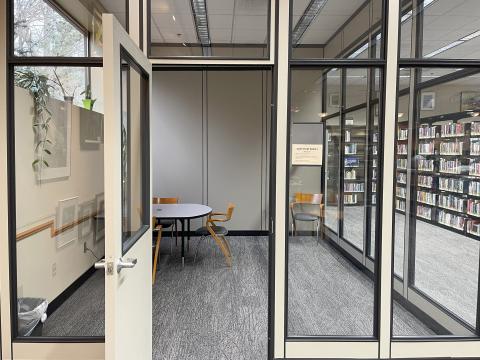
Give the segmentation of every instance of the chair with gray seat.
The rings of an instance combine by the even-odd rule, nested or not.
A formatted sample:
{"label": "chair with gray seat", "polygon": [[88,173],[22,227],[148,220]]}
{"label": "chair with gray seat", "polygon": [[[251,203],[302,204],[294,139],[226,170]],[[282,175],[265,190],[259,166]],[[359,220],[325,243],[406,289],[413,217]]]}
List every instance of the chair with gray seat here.
{"label": "chair with gray seat", "polygon": [[[174,230],[175,232],[175,244],[177,247],[178,243],[178,231],[177,224],[176,220],[172,219],[160,219],[160,220],[157,224],[161,226],[163,230],[170,228],[171,228],[170,253],[171,252],[172,254],[172,243],[174,235]],[[166,198],[162,197],[153,197],[152,202],[154,204],[178,204],[179,202],[179,198],[177,197]]]}
{"label": "chair with gray seat", "polygon": [[207,217],[206,225],[200,228],[195,231],[196,236],[200,236],[195,253],[194,262],[196,261],[197,253],[198,255],[199,246],[203,239],[209,236],[211,236],[217,244],[222,252],[225,258],[227,264],[230,268],[232,264],[232,258],[231,249],[226,237],[228,234],[228,230],[226,227],[220,226],[215,223],[220,222],[224,223],[229,221],[232,217],[235,205],[229,202],[226,213],[213,212]]}
{"label": "chair with gray seat", "polygon": [[[317,242],[319,238],[320,229],[323,224],[324,215],[323,210],[323,194],[317,194],[296,192],[295,195],[295,199],[290,205],[292,220],[292,234],[294,237],[297,233],[297,222],[310,222],[314,224],[316,229]],[[321,232],[323,240],[324,235],[323,226]]]}

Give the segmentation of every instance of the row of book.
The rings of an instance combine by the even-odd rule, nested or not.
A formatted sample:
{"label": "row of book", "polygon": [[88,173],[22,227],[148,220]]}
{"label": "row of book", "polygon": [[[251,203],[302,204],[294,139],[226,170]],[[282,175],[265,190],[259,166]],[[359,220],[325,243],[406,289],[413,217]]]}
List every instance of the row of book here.
{"label": "row of book", "polygon": [[443,155],[461,155],[463,152],[463,142],[456,141],[454,142],[441,142],[440,145],[440,154]]}
{"label": "row of book", "polygon": [[354,169],[350,169],[352,170],[345,170],[345,174],[344,178],[347,180],[356,180],[356,170]]}
{"label": "row of book", "polygon": [[406,188],[397,186],[396,189],[396,196],[402,198],[406,198]]}
{"label": "row of book", "polygon": [[397,169],[406,170],[407,168],[407,159],[401,158],[396,160],[396,165]]}
{"label": "row of book", "polygon": [[348,130],[346,130],[345,133],[345,142],[350,142],[351,140],[351,132]]}
{"label": "row of book", "polygon": [[418,170],[423,171],[433,171],[434,169],[434,160],[430,159],[419,159],[417,163]]}
{"label": "row of book", "polygon": [[471,160],[470,158],[469,169],[469,175],[474,176],[480,176],[480,162],[476,162],[475,160]]}
{"label": "row of book", "polygon": [[418,175],[417,180],[417,185],[420,187],[428,188],[432,188],[433,186],[433,178],[432,176],[424,175]]}
{"label": "row of book", "polygon": [[448,123],[450,124],[445,124],[441,125],[441,137],[453,137],[464,136],[465,134],[465,127],[463,123]]}
{"label": "row of book", "polygon": [[463,230],[465,226],[466,217],[465,219],[465,217],[450,213],[450,212],[442,210],[441,209],[438,213],[438,222],[446,226],[452,227],[458,230]]}
{"label": "row of book", "polygon": [[450,178],[446,178],[440,177],[439,180],[439,188],[440,190],[453,192],[462,193],[464,192],[464,182],[462,179]]}
{"label": "row of book", "polygon": [[446,195],[440,194],[438,198],[438,206],[443,208],[460,212],[464,212],[465,207],[466,199],[462,198],[452,195]]}
{"label": "row of book", "polygon": [[422,125],[424,126],[420,126],[419,131],[419,138],[422,139],[428,139],[435,138],[436,136],[436,126],[433,126],[431,127],[427,125]]}
{"label": "row of book", "polygon": [[467,213],[470,215],[479,216],[480,218],[480,200],[478,200],[468,199],[467,206]]}
{"label": "row of book", "polygon": [[425,142],[419,144],[419,150],[418,150],[420,155],[431,155],[435,154],[435,146],[434,142]]}
{"label": "row of book", "polygon": [[360,165],[360,160],[357,158],[345,158],[344,163],[345,167],[359,167]]}
{"label": "row of book", "polygon": [[344,204],[351,205],[357,204],[358,200],[357,194],[347,194],[349,195],[344,195]]}
{"label": "row of book", "polygon": [[434,206],[436,203],[436,194],[434,193],[423,191],[419,190],[418,192],[417,190],[417,201],[423,203]]}
{"label": "row of book", "polygon": [[408,129],[398,128],[397,136],[398,140],[407,140],[408,138]]}
{"label": "row of book", "polygon": [[404,172],[398,172],[397,175],[396,179],[397,183],[402,184],[407,184],[407,174]]}
{"label": "row of book", "polygon": [[468,194],[471,195],[476,196],[480,196],[480,182],[472,181],[470,181],[468,190]]}
{"label": "row of book", "polygon": [[421,205],[418,205],[417,208],[417,216],[430,220],[432,220],[432,208],[430,207],[425,206]]}
{"label": "row of book", "polygon": [[402,155],[407,155],[407,145],[403,143],[401,144],[397,144],[397,154]]}
{"label": "row of book", "polygon": [[440,158],[440,162],[439,171],[443,173],[456,174],[461,174],[461,161],[458,159],[450,160],[442,158]]}
{"label": "row of book", "polygon": [[472,122],[471,125],[471,136],[480,136],[480,122]]}
{"label": "row of book", "polygon": [[396,210],[398,210],[404,212],[405,212],[406,208],[406,202],[404,200],[396,199]]}
{"label": "row of book", "polygon": [[475,156],[476,156],[480,155],[480,140],[478,139],[470,139],[470,155]]}
{"label": "row of book", "polygon": [[364,192],[364,183],[344,183],[344,191],[347,192]]}

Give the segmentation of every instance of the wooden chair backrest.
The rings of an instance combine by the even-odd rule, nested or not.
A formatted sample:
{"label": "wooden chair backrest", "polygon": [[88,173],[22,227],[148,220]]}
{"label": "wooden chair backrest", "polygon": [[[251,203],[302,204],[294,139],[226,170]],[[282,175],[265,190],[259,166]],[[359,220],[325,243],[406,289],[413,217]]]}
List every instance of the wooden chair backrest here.
{"label": "wooden chair backrest", "polygon": [[179,198],[177,197],[170,197],[166,198],[160,197],[153,197],[152,202],[154,204],[178,204],[179,202]]}
{"label": "wooden chair backrest", "polygon": [[235,208],[235,204],[232,203],[228,203],[227,210],[225,216],[226,214],[226,221],[228,221],[232,218],[233,212]]}
{"label": "wooden chair backrest", "polygon": [[304,193],[299,192],[295,193],[295,202],[299,203],[312,204],[322,204],[323,196],[323,194],[317,193]]}

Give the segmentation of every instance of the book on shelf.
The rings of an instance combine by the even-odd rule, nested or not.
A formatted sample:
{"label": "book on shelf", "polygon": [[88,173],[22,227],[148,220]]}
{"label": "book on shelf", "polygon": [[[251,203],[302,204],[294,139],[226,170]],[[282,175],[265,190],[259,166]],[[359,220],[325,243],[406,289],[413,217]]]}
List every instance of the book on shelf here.
{"label": "book on shelf", "polygon": [[345,145],[345,154],[348,155],[353,155],[357,154],[357,144],[355,143],[351,143],[353,144],[349,144]]}
{"label": "book on shelf", "polygon": [[418,159],[417,164],[417,169],[421,171],[434,171],[434,160],[432,159]]}
{"label": "book on shelf", "polygon": [[405,200],[396,199],[396,210],[399,210],[405,212],[406,207],[406,203]]}
{"label": "book on shelf", "polygon": [[480,156],[480,139],[470,139],[470,155],[475,156]]}
{"label": "book on shelf", "polygon": [[396,189],[396,196],[402,198],[406,198],[406,189],[405,187],[401,187],[397,186]]}
{"label": "book on shelf", "polygon": [[474,181],[470,181],[469,183],[468,194],[474,196],[479,196],[480,198],[480,182]]}
{"label": "book on shelf", "polygon": [[471,136],[480,136],[480,121],[478,122],[471,122]]}
{"label": "book on shelf", "polygon": [[397,144],[397,154],[400,155],[407,155],[407,145],[405,144]]}
{"label": "book on shelf", "polygon": [[480,236],[480,220],[468,220],[467,223],[467,233],[478,236]]}
{"label": "book on shelf", "polygon": [[359,167],[360,165],[360,160],[357,158],[347,158],[349,157],[345,158],[344,163],[345,167]]}
{"label": "book on shelf", "polygon": [[378,142],[378,133],[373,133],[373,142]]}
{"label": "book on shelf", "polygon": [[451,227],[458,230],[463,231],[465,226],[465,217],[464,217],[448,212],[448,210],[443,210],[443,209],[438,211],[438,222],[446,226]]}
{"label": "book on shelf", "polygon": [[433,176],[425,175],[418,175],[417,180],[417,184],[418,186],[431,189],[433,186]]}
{"label": "book on shelf", "polygon": [[378,150],[377,145],[373,145],[372,150],[373,155],[377,155],[378,154]]}
{"label": "book on shelf", "polygon": [[465,201],[466,199],[458,197],[459,196],[439,194],[438,199],[438,206],[444,208],[460,212],[464,212],[465,206]]}
{"label": "book on shelf", "polygon": [[344,195],[344,204],[351,205],[357,204],[357,194],[348,194]]}
{"label": "book on shelf", "polygon": [[418,204],[416,213],[418,217],[424,218],[430,220],[432,220],[432,208],[430,207],[425,206],[421,205],[419,205]]}
{"label": "book on shelf", "polygon": [[462,165],[460,160],[458,159],[453,159],[455,160],[450,159],[440,158],[440,161],[439,170],[441,173],[456,174],[461,174],[461,167]]}
{"label": "book on shelf", "polygon": [[480,217],[480,200],[468,199],[467,206],[467,214],[475,216]]}
{"label": "book on shelf", "polygon": [[377,178],[377,171],[374,167],[372,170],[372,180],[376,180]]}
{"label": "book on shelf", "polygon": [[347,192],[364,192],[364,183],[344,183],[344,191]]}
{"label": "book on shelf", "polygon": [[419,139],[432,139],[436,137],[436,126],[422,125],[419,128]]}
{"label": "book on shelf", "polygon": [[403,172],[398,172],[396,178],[397,183],[402,184],[406,184],[407,182],[407,174]]}
{"label": "book on shelf", "polygon": [[345,179],[348,180],[356,180],[356,170],[354,169],[350,169],[352,170],[345,170]]}
{"label": "book on shelf", "polygon": [[440,126],[441,130],[441,137],[455,137],[464,136],[465,134],[465,127],[463,123],[451,123],[447,124],[444,124]]}
{"label": "book on shelf", "polygon": [[447,191],[451,192],[462,193],[464,192],[464,180],[455,178],[451,178],[439,177],[439,189],[443,191]]}
{"label": "book on shelf", "polygon": [[375,168],[377,167],[377,159],[373,159],[372,162],[372,167]]}
{"label": "book on shelf", "polygon": [[376,193],[376,184],[377,186],[376,182],[373,182],[372,185],[372,193]]}
{"label": "book on shelf", "polygon": [[434,206],[436,203],[436,195],[435,193],[419,190],[417,190],[417,201],[425,204],[432,205]]}
{"label": "book on shelf", "polygon": [[469,168],[469,175],[474,176],[480,176],[480,162],[476,162],[476,160],[470,159]]}
{"label": "book on shelf", "polygon": [[424,143],[420,143],[418,147],[419,149],[419,154],[422,155],[434,155],[435,153],[435,143],[433,142],[422,142]]}
{"label": "book on shelf", "polygon": [[440,145],[440,155],[462,155],[463,151],[463,142],[459,141],[454,141],[456,142],[441,142]]}
{"label": "book on shelf", "polygon": [[397,139],[401,141],[409,139],[408,138],[408,129],[406,129],[398,128],[397,137]]}
{"label": "book on shelf", "polygon": [[396,161],[396,165],[397,169],[407,170],[407,159],[401,158],[403,159],[397,159]]}
{"label": "book on shelf", "polygon": [[351,138],[351,132],[348,130],[346,130],[345,133],[345,142],[350,142]]}

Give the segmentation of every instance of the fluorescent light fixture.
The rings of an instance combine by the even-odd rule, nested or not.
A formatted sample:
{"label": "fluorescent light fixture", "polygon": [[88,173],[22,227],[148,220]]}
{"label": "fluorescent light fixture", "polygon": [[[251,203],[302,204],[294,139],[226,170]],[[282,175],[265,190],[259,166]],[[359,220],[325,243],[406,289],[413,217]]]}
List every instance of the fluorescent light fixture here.
{"label": "fluorescent light fixture", "polygon": [[321,112],[323,113],[318,113],[318,116],[322,118],[327,116],[329,114],[325,112]]}
{"label": "fluorescent light fixture", "polygon": [[328,0],[310,0],[310,1],[306,9],[297,23],[292,33],[292,44],[297,45],[307,29],[326,4]]}
{"label": "fluorescent light fixture", "polygon": [[457,40],[438,49],[424,56],[425,58],[429,58],[439,54],[446,51],[463,43],[465,41]]}
{"label": "fluorescent light fixture", "polygon": [[462,41],[468,41],[477,37],[480,36],[480,30],[478,30],[474,32],[469,35],[466,36],[460,39]]}
{"label": "fluorescent light fixture", "polygon": [[207,12],[206,0],[191,0],[192,13],[195,21],[197,35],[198,39],[202,46],[210,46],[211,42],[209,32]]}
{"label": "fluorescent light fixture", "polygon": [[[409,11],[401,17],[401,23],[403,23],[411,18],[413,14],[413,11],[411,10]],[[425,0],[423,3],[423,9],[427,8],[429,6],[438,0]]]}

